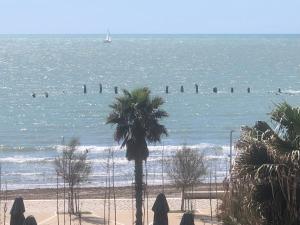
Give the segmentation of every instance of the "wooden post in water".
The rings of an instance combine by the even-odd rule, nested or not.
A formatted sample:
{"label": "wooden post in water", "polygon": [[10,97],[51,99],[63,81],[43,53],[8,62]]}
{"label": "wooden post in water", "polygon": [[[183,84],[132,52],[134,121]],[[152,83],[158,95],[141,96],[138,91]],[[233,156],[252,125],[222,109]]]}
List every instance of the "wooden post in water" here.
{"label": "wooden post in water", "polygon": [[115,94],[118,94],[118,87],[116,86],[115,85],[114,90]]}
{"label": "wooden post in water", "polygon": [[213,90],[214,93],[217,93],[218,92],[217,87],[214,87]]}
{"label": "wooden post in water", "polygon": [[195,84],[196,93],[198,94],[198,84]]}
{"label": "wooden post in water", "polygon": [[250,93],[250,87],[248,87],[247,90],[248,93]]}
{"label": "wooden post in water", "polygon": [[234,88],[232,86],[231,88],[231,93],[235,92],[234,91]]}
{"label": "wooden post in water", "polygon": [[87,88],[85,83],[83,86],[83,91],[85,95],[87,92]]}
{"label": "wooden post in water", "polygon": [[101,95],[102,91],[102,84],[100,82],[99,87],[99,92]]}
{"label": "wooden post in water", "polygon": [[183,84],[180,89],[181,93],[185,92],[184,91],[184,89]]}
{"label": "wooden post in water", "polygon": [[170,87],[166,86],[165,93],[168,94],[169,92],[169,88]]}

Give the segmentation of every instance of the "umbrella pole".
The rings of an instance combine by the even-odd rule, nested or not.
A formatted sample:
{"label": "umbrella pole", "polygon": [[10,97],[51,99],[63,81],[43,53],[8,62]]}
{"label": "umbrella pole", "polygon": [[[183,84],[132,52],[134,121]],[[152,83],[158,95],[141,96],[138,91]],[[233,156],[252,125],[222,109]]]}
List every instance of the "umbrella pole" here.
{"label": "umbrella pole", "polygon": [[164,189],[164,165],[163,167],[164,161],[164,146],[163,144],[162,153],[161,168],[162,172],[161,170],[162,185],[162,192],[163,194],[165,190]]}
{"label": "umbrella pole", "polygon": [[2,178],[1,180],[2,176],[2,168],[0,163],[0,225],[1,223],[1,206],[2,192]]}
{"label": "umbrella pole", "polygon": [[60,225],[59,216],[59,193],[58,195],[59,191],[58,188],[59,184],[58,171],[57,173],[57,181],[56,179],[57,183],[57,191],[56,195],[57,199],[57,224]]}
{"label": "umbrella pole", "polygon": [[148,199],[149,201],[148,186],[148,171],[147,166],[147,162],[145,159],[145,164],[146,180],[146,186],[145,190],[146,196],[146,204],[147,210],[146,208],[147,214],[147,218],[146,216],[147,220],[147,225],[149,224],[149,203]]}
{"label": "umbrella pole", "polygon": [[69,225],[71,225],[71,205],[70,207],[71,202],[71,198],[70,193],[68,193],[69,207],[69,211],[68,209],[69,213]]}
{"label": "umbrella pole", "polygon": [[2,221],[1,220],[2,220],[1,217],[1,206],[2,192],[2,168],[0,163],[0,223],[0,225]]}
{"label": "umbrella pole", "polygon": [[132,183],[131,187],[132,193],[132,203],[131,207],[132,209],[132,224],[134,224],[134,206],[133,208],[134,202],[134,194],[133,187],[134,183],[132,178]]}
{"label": "umbrella pole", "polygon": [[6,225],[6,219],[7,205],[7,183],[5,183],[5,191],[4,196],[5,200],[4,207],[4,215],[3,213],[4,221],[4,225]]}
{"label": "umbrella pole", "polygon": [[212,189],[211,180],[211,174],[212,176],[211,171],[210,169],[210,181],[209,185],[210,195],[210,208],[211,220],[212,222],[212,198],[211,193]]}
{"label": "umbrella pole", "polygon": [[217,205],[216,212],[218,216],[219,203],[218,205],[218,192],[217,177],[217,173],[216,164],[215,166],[215,184],[216,198],[216,203]]}
{"label": "umbrella pole", "polygon": [[109,149],[108,167],[108,225],[110,225],[110,221],[111,217],[110,215],[111,203],[111,176],[110,165],[111,149]]}
{"label": "umbrella pole", "polygon": [[114,149],[112,152],[112,170],[113,178],[112,176],[113,181],[112,179],[113,191],[114,207],[114,215],[115,225],[117,225],[117,221],[116,202],[115,187],[115,173],[114,168],[115,164],[114,159]]}
{"label": "umbrella pole", "polygon": [[66,200],[65,202],[66,196],[66,185],[65,178],[66,174],[65,173],[65,161],[63,164],[63,170],[64,172],[63,183],[64,181],[63,186],[63,198],[64,210],[63,214],[64,212],[64,225],[66,225]]}
{"label": "umbrella pole", "polygon": [[106,174],[105,181],[104,196],[104,201],[103,206],[104,206],[103,210],[103,214],[104,224],[106,224],[106,206],[107,192],[107,180],[108,182],[107,176],[107,172]]}

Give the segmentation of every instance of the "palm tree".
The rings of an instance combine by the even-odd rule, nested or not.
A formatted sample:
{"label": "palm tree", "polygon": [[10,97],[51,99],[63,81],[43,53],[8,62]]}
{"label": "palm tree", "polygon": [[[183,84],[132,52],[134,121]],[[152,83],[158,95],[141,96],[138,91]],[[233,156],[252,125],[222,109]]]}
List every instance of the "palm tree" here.
{"label": "palm tree", "polygon": [[168,116],[165,110],[160,109],[164,102],[161,97],[150,98],[150,90],[147,88],[140,88],[132,91],[123,90],[123,96],[117,97],[115,102],[110,106],[112,110],[107,119],[107,123],[116,125],[114,136],[114,139],[119,142],[122,141],[121,148],[126,147],[126,157],[129,161],[134,160],[135,164],[135,187],[136,209],[136,225],[142,225],[142,218],[143,216],[142,211],[143,179],[143,160],[146,160],[149,154],[147,142],[152,143],[160,142],[162,135],[167,135],[167,131],[165,127],[159,123],[159,120]]}
{"label": "palm tree", "polygon": [[291,106],[285,102],[277,105],[270,114],[274,129],[263,121],[259,121],[252,127],[247,127],[243,129],[240,139],[237,143],[238,152],[232,174],[232,180],[229,196],[231,208],[228,214],[232,214],[226,219],[232,218],[236,218],[239,224],[261,224],[284,225],[296,225],[300,224],[300,152],[299,144],[300,130],[300,108]]}

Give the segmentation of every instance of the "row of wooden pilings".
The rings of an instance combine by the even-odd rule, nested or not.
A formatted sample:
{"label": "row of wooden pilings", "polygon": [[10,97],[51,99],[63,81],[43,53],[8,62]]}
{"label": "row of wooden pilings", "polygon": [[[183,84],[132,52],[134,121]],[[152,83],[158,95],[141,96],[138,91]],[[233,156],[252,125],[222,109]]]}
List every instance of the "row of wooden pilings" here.
{"label": "row of wooden pilings", "polygon": [[[199,93],[199,88],[198,84],[195,84],[195,93]],[[83,91],[85,95],[87,92],[87,87],[84,83],[83,87]],[[102,84],[99,84],[99,93],[102,93],[103,89]],[[118,94],[118,88],[116,85],[114,88],[114,93],[117,94]],[[166,86],[165,89],[165,93],[168,94],[169,92],[169,86]],[[181,85],[180,90],[181,93],[184,93],[184,87],[185,86]],[[218,88],[216,87],[213,88],[213,93],[218,93]],[[231,94],[232,93],[234,93],[234,89],[232,86],[230,89]],[[247,93],[250,93],[251,91],[250,87],[247,88]],[[279,91],[280,93],[280,88]]]}
{"label": "row of wooden pilings", "polygon": [[[86,94],[87,94],[87,87],[85,83],[83,86],[83,93]],[[199,88],[198,84],[195,84],[195,93],[199,93]],[[102,93],[103,89],[101,82],[99,85],[99,93]],[[218,89],[219,88],[215,87],[212,89],[213,93],[218,93]],[[184,87],[182,84],[180,87],[180,92],[183,93],[184,93]],[[118,88],[116,85],[114,88],[114,93],[117,94],[118,94]],[[165,93],[168,94],[169,92],[169,86],[166,86],[165,89]],[[247,93],[250,93],[251,91],[250,87],[249,87],[246,89]],[[49,95],[48,92],[45,92],[44,95],[47,99]],[[231,94],[232,93],[234,93],[234,89],[232,86],[230,89]],[[32,93],[32,97],[34,98],[36,97],[36,93]],[[279,87],[278,92],[279,93],[281,93],[281,89]]]}

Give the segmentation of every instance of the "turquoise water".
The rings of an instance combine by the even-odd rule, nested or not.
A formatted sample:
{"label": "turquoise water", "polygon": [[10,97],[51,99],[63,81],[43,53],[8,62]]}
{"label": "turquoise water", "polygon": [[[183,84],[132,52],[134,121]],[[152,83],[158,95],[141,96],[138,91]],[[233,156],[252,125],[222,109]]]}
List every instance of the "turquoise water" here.
{"label": "turquoise water", "polygon": [[[73,35],[11,36],[0,36],[0,102],[1,106],[0,117],[0,158],[5,178],[10,188],[53,186],[54,182],[53,158],[59,153],[62,141],[74,136],[79,137],[84,148],[90,148],[90,159],[93,164],[93,174],[88,185],[102,185],[105,172],[103,165],[106,156],[105,147],[118,145],[113,140],[113,128],[104,122],[110,110],[108,106],[115,99],[114,86],[118,86],[120,94],[123,88],[130,89],[142,86],[148,86],[154,95],[161,95],[166,101],[164,107],[171,116],[162,122],[168,128],[169,134],[157,147],[151,147],[149,164],[152,181],[159,180],[161,171],[159,161],[162,147],[166,150],[166,155],[172,155],[177,148],[184,143],[207,153],[207,159],[216,158],[223,161],[227,158],[230,130],[234,130],[234,141],[238,138],[240,125],[253,125],[256,120],[269,120],[267,113],[271,111],[275,103],[286,101],[295,105],[299,104],[300,96],[300,35],[268,35],[262,36],[221,35],[217,36],[209,35],[115,35],[111,44],[102,43],[104,36],[98,35]],[[124,151],[116,151],[116,165],[121,172],[117,176],[117,182],[121,184],[128,183],[131,178],[124,178],[125,173],[131,176],[132,164],[124,160]],[[220,177],[224,176],[225,167],[224,162],[218,169]],[[103,93],[99,94],[99,83],[103,84]],[[87,94],[83,94],[83,84],[87,84]],[[199,84],[199,94],[195,93],[195,84]],[[165,94],[165,85],[169,86],[169,94]],[[218,94],[212,92],[213,86],[218,88]],[[184,86],[184,93],[180,92],[180,85]],[[230,93],[230,87],[234,87],[234,93]],[[251,93],[247,93],[247,87],[251,87]],[[278,88],[282,90],[282,94],[277,93]],[[50,95],[45,99],[45,91]],[[36,93],[36,98],[32,98],[32,93]]]}

